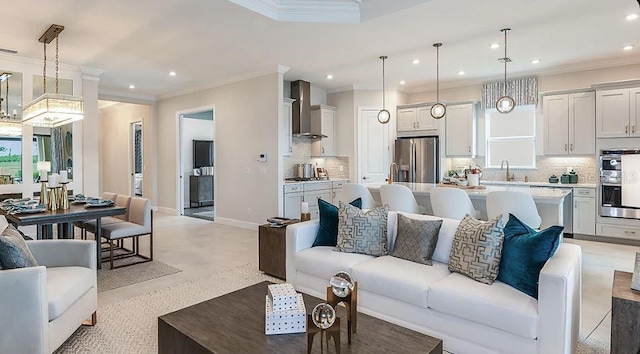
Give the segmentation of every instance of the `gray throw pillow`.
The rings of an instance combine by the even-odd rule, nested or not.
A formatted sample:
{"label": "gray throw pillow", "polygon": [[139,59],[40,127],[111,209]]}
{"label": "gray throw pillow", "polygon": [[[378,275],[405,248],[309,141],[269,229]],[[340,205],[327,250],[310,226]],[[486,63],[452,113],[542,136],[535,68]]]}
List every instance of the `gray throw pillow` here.
{"label": "gray throw pillow", "polygon": [[4,269],[10,269],[30,267],[38,266],[37,262],[30,251],[25,241],[16,228],[10,225],[0,235],[0,263]]}
{"label": "gray throw pillow", "polygon": [[466,215],[461,221],[456,231],[452,244],[449,263],[449,270],[463,274],[473,279],[486,284],[492,284],[496,279],[498,274],[504,238],[504,234],[502,220],[502,215],[498,216],[488,221],[480,221],[468,215]]}
{"label": "gray throw pillow", "polygon": [[432,257],[435,250],[439,233],[443,220],[422,220],[412,219],[401,214],[398,214],[397,230],[397,234],[393,251],[391,256],[426,265],[432,265]]}
{"label": "gray throw pillow", "polygon": [[354,206],[341,203],[339,210],[338,230],[337,243],[335,251],[351,253],[356,253],[377,256],[382,256],[387,254],[387,222],[389,209],[387,205],[378,207],[364,211]]}

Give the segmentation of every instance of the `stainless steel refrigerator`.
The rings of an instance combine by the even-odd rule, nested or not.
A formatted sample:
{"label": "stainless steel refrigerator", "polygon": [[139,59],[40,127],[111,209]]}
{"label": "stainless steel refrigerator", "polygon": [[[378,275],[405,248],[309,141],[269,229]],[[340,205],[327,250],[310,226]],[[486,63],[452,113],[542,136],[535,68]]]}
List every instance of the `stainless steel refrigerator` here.
{"label": "stainless steel refrigerator", "polygon": [[438,137],[409,137],[405,138],[398,138],[395,142],[395,157],[394,161],[398,166],[398,173],[394,176],[394,180],[400,182],[431,183],[438,183],[440,174],[439,171],[439,144]]}

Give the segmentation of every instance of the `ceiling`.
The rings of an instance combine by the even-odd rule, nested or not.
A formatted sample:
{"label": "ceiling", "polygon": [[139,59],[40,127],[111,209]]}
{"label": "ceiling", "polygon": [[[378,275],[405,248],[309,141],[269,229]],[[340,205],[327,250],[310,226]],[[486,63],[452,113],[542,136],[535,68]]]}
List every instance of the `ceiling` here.
{"label": "ceiling", "polygon": [[[640,11],[636,0],[539,0],[534,2],[521,0],[364,0],[360,3],[361,21],[349,23],[323,22],[285,22],[275,20],[227,0],[137,0],[58,0],[54,1],[22,0],[12,5],[12,11],[3,14],[3,30],[0,36],[0,47],[19,51],[18,56],[42,59],[42,46],[37,40],[52,22],[66,27],[60,38],[60,61],[67,64],[104,69],[99,83],[101,92],[162,98],[171,95],[214,86],[283,66],[292,68],[284,75],[286,80],[304,79],[330,91],[348,87],[378,87],[382,84],[380,55],[387,55],[387,86],[397,86],[401,79],[407,81],[401,90],[411,92],[433,87],[436,75],[434,42],[443,42],[440,67],[443,86],[500,77],[503,67],[496,59],[504,55],[502,49],[492,50],[488,45],[502,42],[501,28],[508,26],[513,29],[509,36],[509,72],[514,75],[551,70],[574,70],[588,66],[640,63],[640,19],[626,22],[625,15]],[[622,46],[635,43],[634,50],[623,51]],[[416,66],[410,62],[418,57],[422,62]],[[530,62],[535,58],[542,60],[537,66]],[[326,74],[332,74],[334,78],[327,81]],[[464,77],[457,74],[461,70],[465,71]]]}

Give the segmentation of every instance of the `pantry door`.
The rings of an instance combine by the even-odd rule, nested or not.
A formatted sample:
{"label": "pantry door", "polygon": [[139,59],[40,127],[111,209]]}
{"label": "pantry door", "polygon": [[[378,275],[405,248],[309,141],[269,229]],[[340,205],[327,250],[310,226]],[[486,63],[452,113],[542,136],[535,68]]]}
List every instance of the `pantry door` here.
{"label": "pantry door", "polygon": [[396,123],[392,120],[386,124],[381,124],[377,119],[377,115],[380,109],[367,109],[359,108],[358,150],[357,156],[358,170],[357,178],[359,183],[384,183],[388,175],[391,152],[389,136],[389,128]]}

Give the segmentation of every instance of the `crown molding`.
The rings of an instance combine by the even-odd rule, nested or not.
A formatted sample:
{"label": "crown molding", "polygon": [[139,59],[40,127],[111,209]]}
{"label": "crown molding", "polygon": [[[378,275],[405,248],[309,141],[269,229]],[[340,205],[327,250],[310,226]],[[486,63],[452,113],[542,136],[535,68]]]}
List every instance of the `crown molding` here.
{"label": "crown molding", "polygon": [[99,89],[98,94],[98,99],[101,100],[116,101],[121,102],[141,104],[149,104],[157,102],[156,97],[152,96],[121,91]]}
{"label": "crown molding", "polygon": [[280,70],[289,69],[287,66],[278,65],[277,66],[267,69],[259,71],[247,73],[214,82],[209,84],[192,87],[166,94],[159,95],[154,98],[158,101],[181,96],[197,92],[215,88],[260,77],[275,73],[282,73]]}
{"label": "crown molding", "polygon": [[105,70],[98,68],[84,66],[80,66],[79,68],[82,74],[82,79],[92,80],[97,81],[99,81],[99,76],[103,74]]}
{"label": "crown molding", "polygon": [[322,0],[230,0],[231,2],[277,21],[284,22],[319,22],[342,23],[357,23],[361,22],[360,1],[346,2],[334,2],[330,3]]}
{"label": "crown molding", "polygon": [[[39,66],[42,69],[44,61],[42,59],[38,59],[23,57],[13,54],[0,53],[0,61],[4,62],[8,62],[16,64]],[[80,67],[75,65],[71,65],[62,63],[59,64],[60,69],[68,71],[80,71]],[[47,60],[47,67],[51,67],[55,68],[55,61]]]}

